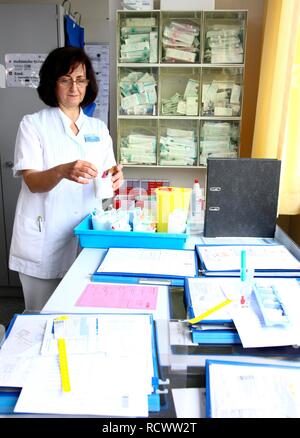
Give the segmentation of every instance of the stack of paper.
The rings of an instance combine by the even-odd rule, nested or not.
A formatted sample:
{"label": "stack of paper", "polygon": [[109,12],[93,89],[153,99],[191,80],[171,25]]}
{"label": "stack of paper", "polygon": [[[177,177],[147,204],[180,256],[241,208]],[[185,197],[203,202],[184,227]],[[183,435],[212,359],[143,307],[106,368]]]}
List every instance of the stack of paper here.
{"label": "stack of paper", "polygon": [[[205,343],[207,338],[214,343],[222,343],[222,338],[230,342],[226,343],[234,343],[234,333],[230,334],[228,330],[235,330],[236,338],[238,333],[238,341],[246,348],[270,347],[296,345],[300,345],[300,325],[298,315],[298,311],[300,304],[300,285],[295,279],[279,278],[255,278],[250,286],[250,297],[246,306],[242,306],[240,302],[242,286],[239,278],[201,278],[187,278],[185,285],[185,296],[189,318],[193,318],[206,313],[208,316],[204,318],[198,323],[192,325],[192,340],[196,343]],[[254,286],[266,288],[271,286],[275,287],[286,310],[289,321],[289,325],[275,325],[271,327],[265,325],[253,291]],[[226,299],[230,299],[231,303],[214,312],[210,311]],[[210,332],[214,331],[214,337]]]}
{"label": "stack of paper", "polygon": [[300,263],[289,251],[285,246],[281,245],[235,246],[228,245],[226,246],[219,245],[209,246],[201,246],[197,245],[196,250],[200,258],[200,265],[203,270],[203,274],[207,276],[240,276],[241,250],[247,251],[247,259],[249,264],[255,271],[255,277],[259,276],[266,277],[300,277]]}
{"label": "stack of paper", "polygon": [[195,254],[193,250],[158,249],[140,248],[109,248],[103,260],[94,275],[99,277],[107,275],[112,275],[125,277],[128,276],[134,277],[138,276],[161,277],[167,278],[172,277],[176,278],[193,277],[196,275],[196,269]]}
{"label": "stack of paper", "polygon": [[[122,416],[148,416],[148,396],[153,393],[152,379],[156,374],[156,364],[153,353],[153,331],[151,315],[120,315],[104,314],[102,315],[70,315],[62,317],[58,315],[45,316],[41,315],[21,315],[17,317],[10,334],[1,351],[0,371],[0,386],[20,386],[22,390],[14,411],[20,413],[41,413]],[[70,384],[70,392],[64,392],[62,387],[63,373],[58,360],[58,337],[65,340]],[[58,318],[64,323],[63,328],[57,331],[54,322]],[[11,369],[9,364],[15,364]]]}

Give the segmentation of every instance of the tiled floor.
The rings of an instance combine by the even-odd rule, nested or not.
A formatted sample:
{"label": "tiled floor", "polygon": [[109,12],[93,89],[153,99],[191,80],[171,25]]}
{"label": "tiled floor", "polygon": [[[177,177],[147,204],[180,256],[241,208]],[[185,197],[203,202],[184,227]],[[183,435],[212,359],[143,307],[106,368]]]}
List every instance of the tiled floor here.
{"label": "tiled floor", "polygon": [[0,297],[0,324],[4,325],[6,328],[15,313],[22,313],[24,310],[24,302],[23,298],[6,298]]}

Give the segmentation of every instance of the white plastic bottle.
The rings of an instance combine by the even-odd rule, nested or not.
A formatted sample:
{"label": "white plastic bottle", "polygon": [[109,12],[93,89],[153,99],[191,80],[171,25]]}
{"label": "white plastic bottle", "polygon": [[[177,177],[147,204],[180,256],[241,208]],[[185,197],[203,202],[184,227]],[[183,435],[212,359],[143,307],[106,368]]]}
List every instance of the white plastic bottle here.
{"label": "white plastic bottle", "polygon": [[195,179],[194,182],[194,184],[192,190],[192,194],[191,199],[192,205],[191,209],[192,213],[192,217],[194,217],[200,215],[202,210],[202,191],[199,183],[199,179]]}
{"label": "white plastic bottle", "polygon": [[200,186],[199,179],[195,179],[192,190],[191,199],[190,217],[189,222],[189,229],[192,234],[202,233],[204,224],[204,202],[203,191]]}

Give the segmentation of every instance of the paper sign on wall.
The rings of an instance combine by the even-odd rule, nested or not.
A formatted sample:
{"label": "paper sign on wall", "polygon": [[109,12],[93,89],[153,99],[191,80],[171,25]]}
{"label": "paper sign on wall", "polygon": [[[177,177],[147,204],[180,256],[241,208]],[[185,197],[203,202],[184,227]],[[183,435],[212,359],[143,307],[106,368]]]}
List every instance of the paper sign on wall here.
{"label": "paper sign on wall", "polygon": [[85,50],[91,60],[95,73],[98,86],[98,94],[95,101],[96,107],[93,116],[101,119],[104,123],[108,124],[109,100],[109,43],[92,43],[90,44],[85,44]]}
{"label": "paper sign on wall", "polygon": [[36,88],[39,83],[39,71],[42,64],[46,58],[47,54],[14,53],[15,54],[5,54],[6,83],[6,87],[27,87]]}

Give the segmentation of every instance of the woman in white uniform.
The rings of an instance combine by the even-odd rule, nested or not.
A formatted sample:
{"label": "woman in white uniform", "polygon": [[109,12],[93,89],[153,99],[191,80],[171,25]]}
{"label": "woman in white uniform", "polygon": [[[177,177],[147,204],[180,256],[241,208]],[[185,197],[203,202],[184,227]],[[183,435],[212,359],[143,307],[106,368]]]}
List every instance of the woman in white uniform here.
{"label": "woman in white uniform", "polygon": [[[116,164],[113,152],[112,141],[106,126],[102,121],[84,115],[82,108],[93,102],[97,94],[97,85],[90,60],[82,49],[71,47],[54,49],[46,59],[40,71],[39,96],[49,108],[24,117],[20,124],[16,140],[13,175],[22,177],[22,185],[17,204],[10,253],[9,266],[11,270],[18,271],[23,289],[26,310],[40,310],[49,298],[61,279],[74,261],[78,253],[78,243],[72,229],[97,205],[92,179],[99,175]],[[112,179],[113,189],[117,190],[123,181],[122,166],[118,165]]]}

